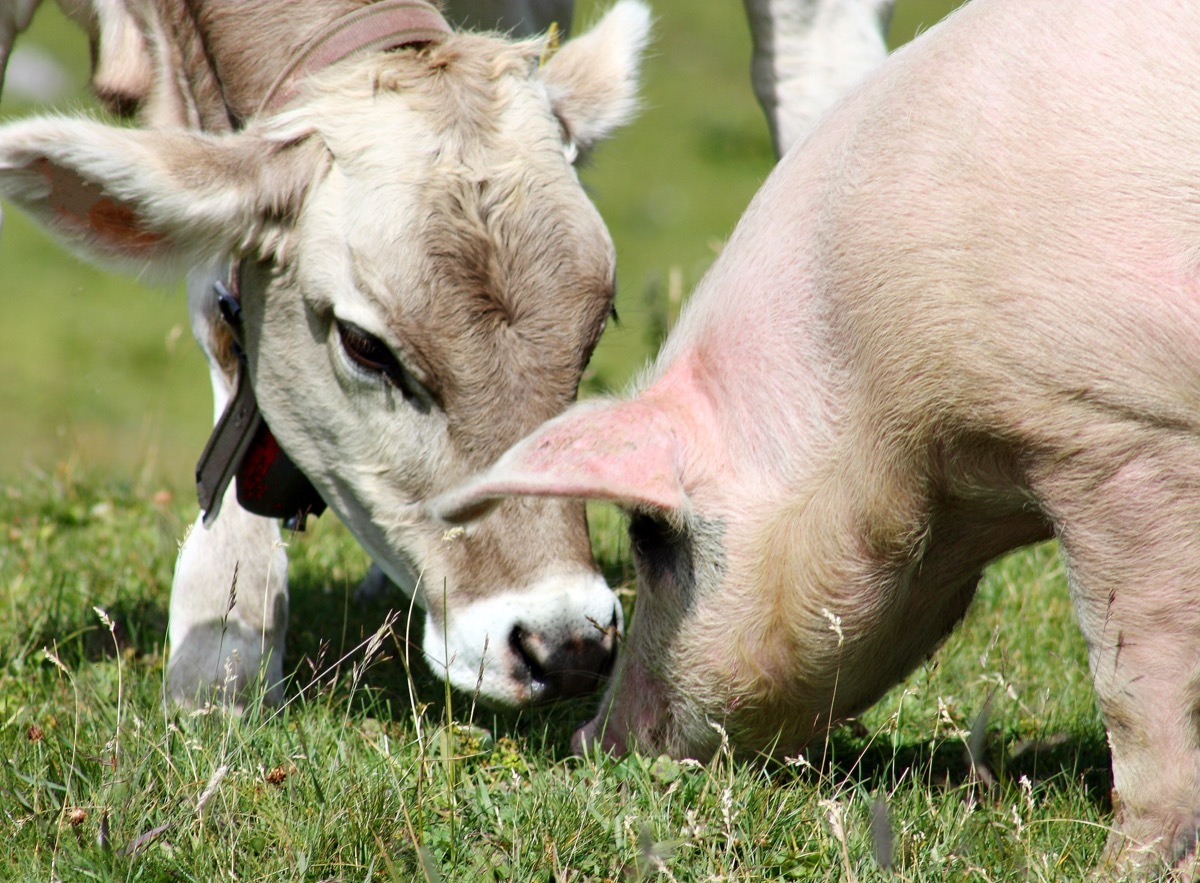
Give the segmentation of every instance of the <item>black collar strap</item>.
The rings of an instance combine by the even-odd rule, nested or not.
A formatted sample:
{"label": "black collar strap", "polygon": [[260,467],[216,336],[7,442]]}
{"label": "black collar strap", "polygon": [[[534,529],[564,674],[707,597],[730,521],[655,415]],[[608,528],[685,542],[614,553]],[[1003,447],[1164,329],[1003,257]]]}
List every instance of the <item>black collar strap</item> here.
{"label": "black collar strap", "polygon": [[[302,531],[308,514],[319,516],[327,506],[315,488],[281,448],[260,413],[248,371],[242,337],[240,298],[241,261],[231,264],[228,282],[214,284],[220,309],[233,334],[238,358],[236,389],[212,433],[196,466],[197,495],[206,525],[216,517],[229,482],[236,476],[238,504],[253,514],[284,519],[286,527]],[[436,8],[423,0],[382,0],[346,14],[301,49],[268,90],[259,108],[259,114],[278,110],[296,95],[300,84],[306,76],[359,52],[380,51],[443,40],[453,32]]]}
{"label": "black collar strap", "polygon": [[236,389],[215,427],[196,466],[197,493],[205,524],[211,524],[219,511],[226,489],[235,476],[237,499],[242,508],[256,515],[283,519],[287,528],[303,531],[308,514],[319,516],[327,506],[313,485],[281,448],[259,410],[249,374],[244,346],[240,301],[240,263],[232,265],[228,283],[219,281],[214,284],[220,310],[232,333],[237,361]]}

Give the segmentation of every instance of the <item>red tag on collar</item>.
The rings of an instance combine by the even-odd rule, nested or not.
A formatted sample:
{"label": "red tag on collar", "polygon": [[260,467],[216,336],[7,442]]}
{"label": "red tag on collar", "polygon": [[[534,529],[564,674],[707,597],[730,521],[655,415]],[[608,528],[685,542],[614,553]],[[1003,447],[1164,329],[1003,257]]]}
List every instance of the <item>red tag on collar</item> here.
{"label": "red tag on collar", "polygon": [[281,448],[265,422],[261,422],[242,459],[236,475],[236,491],[239,504],[248,511],[261,516],[284,519],[290,529],[302,530],[307,515],[319,516],[327,506],[313,486]]}

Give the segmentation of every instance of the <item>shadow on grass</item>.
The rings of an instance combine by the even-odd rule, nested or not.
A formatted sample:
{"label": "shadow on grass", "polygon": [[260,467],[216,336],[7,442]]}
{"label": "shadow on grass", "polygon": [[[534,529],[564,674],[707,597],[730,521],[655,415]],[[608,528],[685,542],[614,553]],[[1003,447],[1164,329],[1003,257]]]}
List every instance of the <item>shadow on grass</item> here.
{"label": "shadow on grass", "polygon": [[[571,755],[570,738],[575,728],[595,712],[599,694],[517,710],[493,710],[466,693],[450,690],[428,665],[421,649],[424,621],[423,610],[410,606],[409,598],[393,586],[383,595],[360,603],[354,599],[354,585],[330,586],[318,578],[301,575],[292,582],[285,672],[292,673],[288,697],[304,694],[306,701],[340,692],[354,714],[400,720],[420,713],[426,721],[468,723],[488,730],[496,739],[511,737],[557,761]],[[363,665],[366,645],[390,618],[393,622],[376,653],[355,680],[355,667]]]}
{"label": "shadow on grass", "polygon": [[[468,695],[448,689],[426,664],[421,648],[424,614],[416,608],[409,624],[409,600],[394,588],[385,596],[360,605],[353,600],[353,586],[335,592],[314,584],[294,586],[286,670],[297,673],[292,692],[342,689],[350,678],[350,667],[362,662],[362,646],[392,614],[397,619],[377,658],[365,669],[356,694],[348,698],[354,713],[398,720],[414,714],[414,703],[427,722],[455,721],[485,728],[497,739],[511,737],[555,763],[572,756],[570,741],[574,730],[595,713],[601,693],[514,711],[491,710]],[[981,799],[1008,794],[1024,778],[1041,791],[1080,787],[1103,814],[1110,812],[1111,773],[1109,752],[1102,730],[1094,727],[1028,739],[1001,732],[991,732],[984,758],[973,768],[965,743],[945,736],[896,745],[868,737],[849,724],[831,733],[823,764],[817,768],[823,780],[884,792],[898,782],[913,779],[947,791],[970,785],[976,788]],[[782,763],[771,762],[772,776],[781,784],[800,773]],[[338,678],[312,678],[349,652]]]}
{"label": "shadow on grass", "polygon": [[[1104,814],[1111,813],[1111,758],[1103,730],[1092,729],[1051,734],[1038,739],[1008,738],[991,733],[983,758],[973,765],[968,748],[959,740],[941,737],[911,742],[896,746],[876,740],[868,741],[850,725],[836,730],[830,735],[825,758],[815,766],[822,779],[864,789],[873,793],[886,793],[905,780],[948,791],[971,787],[981,801],[1008,799],[1024,778],[1031,787],[1043,792],[1078,788]],[[772,771],[782,782],[806,774],[772,763]]]}
{"label": "shadow on grass", "polygon": [[71,668],[83,663],[94,663],[113,658],[119,652],[137,658],[161,653],[165,642],[167,614],[164,605],[140,599],[108,605],[103,609],[113,623],[113,633],[102,623],[96,610],[84,600],[83,604],[52,608],[36,620],[24,643],[29,652],[41,653],[41,648],[52,648],[60,660]]}

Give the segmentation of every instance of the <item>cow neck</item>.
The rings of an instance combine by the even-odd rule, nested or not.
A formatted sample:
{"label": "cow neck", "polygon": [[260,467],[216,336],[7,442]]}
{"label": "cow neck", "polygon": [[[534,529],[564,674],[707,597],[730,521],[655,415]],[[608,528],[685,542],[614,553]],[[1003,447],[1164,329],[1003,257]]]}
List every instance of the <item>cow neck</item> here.
{"label": "cow neck", "polygon": [[[238,503],[248,511],[265,517],[280,518],[292,529],[302,530],[309,514],[319,515],[326,506],[319,493],[278,444],[259,411],[248,370],[241,317],[241,286],[244,259],[232,261],[227,279],[214,286],[221,314],[234,341],[237,360],[235,391],[207,442],[196,468],[197,491],[206,524],[215,518],[229,483],[236,474]],[[356,54],[444,40],[452,31],[439,12],[423,0],[383,0],[339,17],[331,26],[304,45],[284,68],[262,98],[258,114],[275,112],[296,96],[305,77]],[[235,112],[226,105],[230,121],[237,119]]]}
{"label": "cow neck", "polygon": [[209,131],[227,131],[240,128],[257,113],[278,111],[294,94],[304,77],[353,54],[444,40],[452,31],[437,9],[426,0],[385,0],[364,4],[363,0],[157,0],[155,14],[147,16],[146,30],[163,34],[159,43],[168,67],[181,71],[185,78],[174,87],[182,90],[180,110],[190,125]]}

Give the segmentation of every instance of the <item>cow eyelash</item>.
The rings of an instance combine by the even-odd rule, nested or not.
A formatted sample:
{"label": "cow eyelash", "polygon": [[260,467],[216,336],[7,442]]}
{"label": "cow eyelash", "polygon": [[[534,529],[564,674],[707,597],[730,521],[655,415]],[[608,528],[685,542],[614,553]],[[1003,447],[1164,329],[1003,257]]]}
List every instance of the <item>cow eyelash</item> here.
{"label": "cow eyelash", "polygon": [[351,361],[366,373],[380,376],[388,380],[407,400],[428,407],[433,397],[410,375],[387,345],[380,339],[355,324],[336,318],[336,325],[343,350]]}

